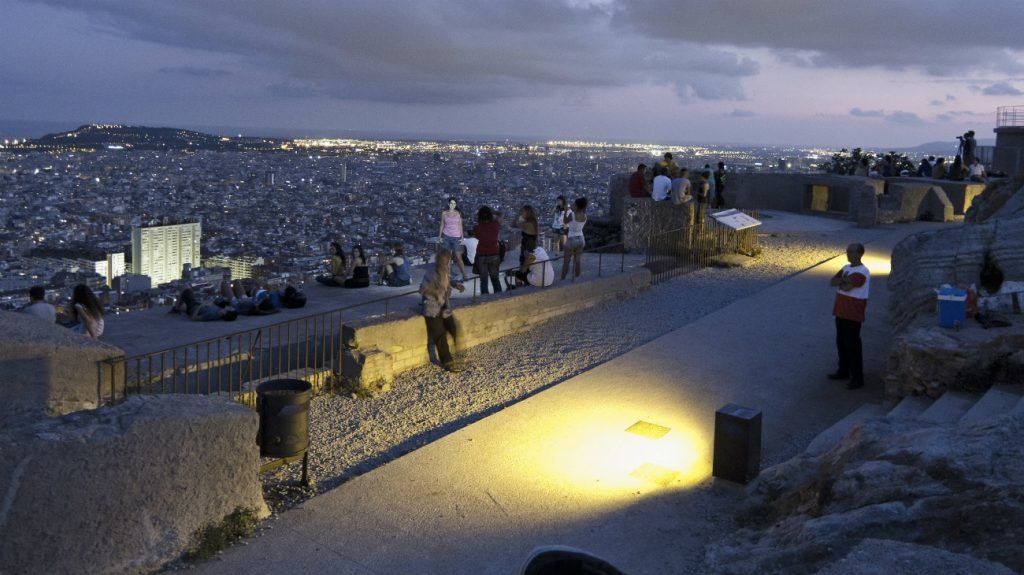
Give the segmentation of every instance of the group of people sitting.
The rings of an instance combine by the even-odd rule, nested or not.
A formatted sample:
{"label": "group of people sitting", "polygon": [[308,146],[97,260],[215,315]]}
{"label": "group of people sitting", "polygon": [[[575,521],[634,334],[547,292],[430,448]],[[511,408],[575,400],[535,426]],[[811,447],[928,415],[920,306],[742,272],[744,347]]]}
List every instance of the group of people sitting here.
{"label": "group of people sitting", "polygon": [[868,177],[882,178],[898,176],[909,177],[913,176],[927,178],[960,181],[985,182],[988,176],[985,168],[979,158],[972,156],[965,160],[962,156],[956,155],[951,163],[947,164],[944,157],[930,156],[923,158],[915,171],[904,169],[896,173],[895,160],[888,153],[873,165],[868,157],[863,157],[854,170],[854,175]]}
{"label": "group of people sitting", "polygon": [[287,286],[281,290],[270,290],[255,284],[248,285],[240,279],[233,284],[226,280],[222,282],[219,295],[209,302],[204,302],[199,299],[192,288],[185,288],[173,304],[169,313],[182,313],[193,321],[234,321],[240,315],[265,315],[276,313],[282,308],[294,309],[304,307],[306,303],[306,295],[293,286]]}
{"label": "group of people sitting", "polygon": [[22,308],[21,312],[41,319],[50,323],[58,323],[92,339],[99,338],[104,332],[105,324],[103,316],[103,306],[90,288],[83,284],[78,284],[73,288],[71,298],[66,311],[60,315],[55,307],[45,301],[45,288],[41,286],[32,286],[29,291],[29,304]]}
{"label": "group of people sitting", "polygon": [[702,207],[709,205],[714,208],[725,208],[726,175],[724,162],[719,162],[716,170],[712,171],[710,164],[706,164],[702,170],[698,172],[695,179],[691,180],[689,168],[678,166],[670,152],[666,152],[661,160],[650,171],[646,164],[641,163],[629,179],[628,188],[631,197],[642,198],[649,197],[656,201],[671,201],[678,205],[693,202]]}
{"label": "group of people sitting", "polygon": [[[348,259],[338,242],[330,242],[330,257],[328,261],[328,273],[317,277],[315,281],[326,286],[350,288],[363,288],[371,286],[368,260],[361,245],[355,245]],[[411,284],[408,261],[404,258],[404,249],[401,244],[394,244],[391,256],[380,268],[378,285],[385,285],[391,287],[407,286]]]}

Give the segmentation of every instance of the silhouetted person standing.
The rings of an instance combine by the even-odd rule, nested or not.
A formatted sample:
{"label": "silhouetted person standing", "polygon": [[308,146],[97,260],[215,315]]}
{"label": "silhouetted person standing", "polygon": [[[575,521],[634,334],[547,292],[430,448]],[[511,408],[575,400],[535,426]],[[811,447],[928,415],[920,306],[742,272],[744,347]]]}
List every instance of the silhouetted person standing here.
{"label": "silhouetted person standing", "polygon": [[860,336],[861,325],[864,321],[870,286],[870,272],[861,262],[865,251],[863,244],[855,243],[848,246],[846,252],[849,263],[832,277],[830,285],[837,288],[833,311],[836,327],[836,344],[838,355],[838,370],[828,375],[829,379],[838,380],[849,380],[846,389],[857,389],[864,385],[862,344]]}

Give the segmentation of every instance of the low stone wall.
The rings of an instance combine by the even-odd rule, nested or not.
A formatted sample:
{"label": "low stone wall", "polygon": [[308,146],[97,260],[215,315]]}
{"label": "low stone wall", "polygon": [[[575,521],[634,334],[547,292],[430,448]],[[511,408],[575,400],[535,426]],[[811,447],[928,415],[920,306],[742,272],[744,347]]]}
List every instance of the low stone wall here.
{"label": "low stone wall", "polygon": [[0,379],[5,393],[0,411],[0,423],[7,419],[25,416],[61,415],[79,410],[96,408],[98,403],[98,384],[109,389],[111,373],[107,370],[100,370],[97,365],[104,360],[123,356],[120,349],[75,333],[63,327],[41,321],[37,318],[13,312],[0,312],[4,327],[0,340]]}
{"label": "low stone wall", "polygon": [[0,433],[0,573],[78,574],[83,572],[121,574],[153,572],[194,544],[195,532],[240,508],[251,509],[261,517],[268,515],[258,475],[259,455],[256,440],[258,414],[223,397],[173,396],[132,397],[121,405],[54,418],[27,420]]}
{"label": "low stone wall", "polygon": [[[550,319],[585,309],[607,301],[635,295],[639,290],[650,286],[651,274],[647,269],[637,269],[613,276],[573,284],[564,283],[555,288],[520,288],[514,297],[504,297],[483,301],[475,305],[456,305],[454,312],[458,336],[458,350],[463,350],[508,335],[524,332]],[[429,363],[425,322],[422,316],[408,318],[373,325],[356,327],[346,343],[351,349],[344,350],[343,374],[368,389],[386,389],[397,374]]]}

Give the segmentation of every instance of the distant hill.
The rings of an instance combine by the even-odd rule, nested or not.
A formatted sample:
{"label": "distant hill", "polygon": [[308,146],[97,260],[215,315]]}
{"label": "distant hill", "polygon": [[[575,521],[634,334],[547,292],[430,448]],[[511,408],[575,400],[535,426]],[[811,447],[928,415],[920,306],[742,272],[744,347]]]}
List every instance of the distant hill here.
{"label": "distant hill", "polygon": [[270,138],[230,138],[175,128],[160,128],[111,124],[92,124],[81,126],[73,131],[45,135],[39,138],[27,140],[16,148],[27,150],[113,149],[138,150],[214,150],[218,151],[239,150],[259,151],[278,148],[282,140]]}
{"label": "distant hill", "polygon": [[[956,154],[959,143],[955,138],[947,141],[936,141],[924,143],[914,147],[906,148],[895,148],[891,150],[894,151],[905,153],[909,156],[932,155],[951,156]],[[994,139],[977,140],[979,146],[995,146]]]}

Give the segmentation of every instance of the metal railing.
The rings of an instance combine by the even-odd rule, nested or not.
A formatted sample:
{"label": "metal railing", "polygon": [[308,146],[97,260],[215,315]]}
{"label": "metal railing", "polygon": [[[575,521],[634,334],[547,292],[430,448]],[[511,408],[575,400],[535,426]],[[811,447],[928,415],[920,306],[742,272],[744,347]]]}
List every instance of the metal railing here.
{"label": "metal railing", "polygon": [[[755,254],[759,251],[757,228],[748,228],[736,231],[705,215],[698,206],[688,224],[679,228],[651,235],[648,245],[645,266],[652,272],[652,283],[657,283],[685,273],[711,266],[716,258],[725,253]],[[759,215],[759,211],[748,211],[747,213],[756,219]]]}
{"label": "metal railing", "polygon": [[[409,296],[418,295],[418,290],[414,289],[380,298],[346,306],[330,311],[306,316],[140,355],[102,360],[98,366],[98,400],[101,405],[115,403],[133,394],[183,393],[195,394],[227,395],[251,407],[255,407],[255,389],[258,384],[272,379],[291,378],[311,381],[315,393],[332,389],[340,383],[345,336],[343,314],[357,309],[378,306],[382,309],[377,317],[374,312],[364,313],[365,318],[381,317],[385,320],[396,312],[398,300],[404,299],[410,304],[403,307],[406,312],[414,308]],[[584,250],[585,254],[597,254],[596,276],[624,272],[626,254],[622,242]],[[478,301],[480,275],[466,277],[466,287],[472,289],[472,301]],[[532,263],[532,266],[551,262],[555,279],[559,278],[561,257]],[[521,267],[517,264],[499,268],[500,276],[510,275]],[[566,279],[576,280],[571,269]],[[584,274],[595,273],[585,267]]]}
{"label": "metal railing", "polygon": [[1007,127],[1024,126],[1024,106],[1005,106],[1003,107],[998,107],[996,113],[996,127]]}

